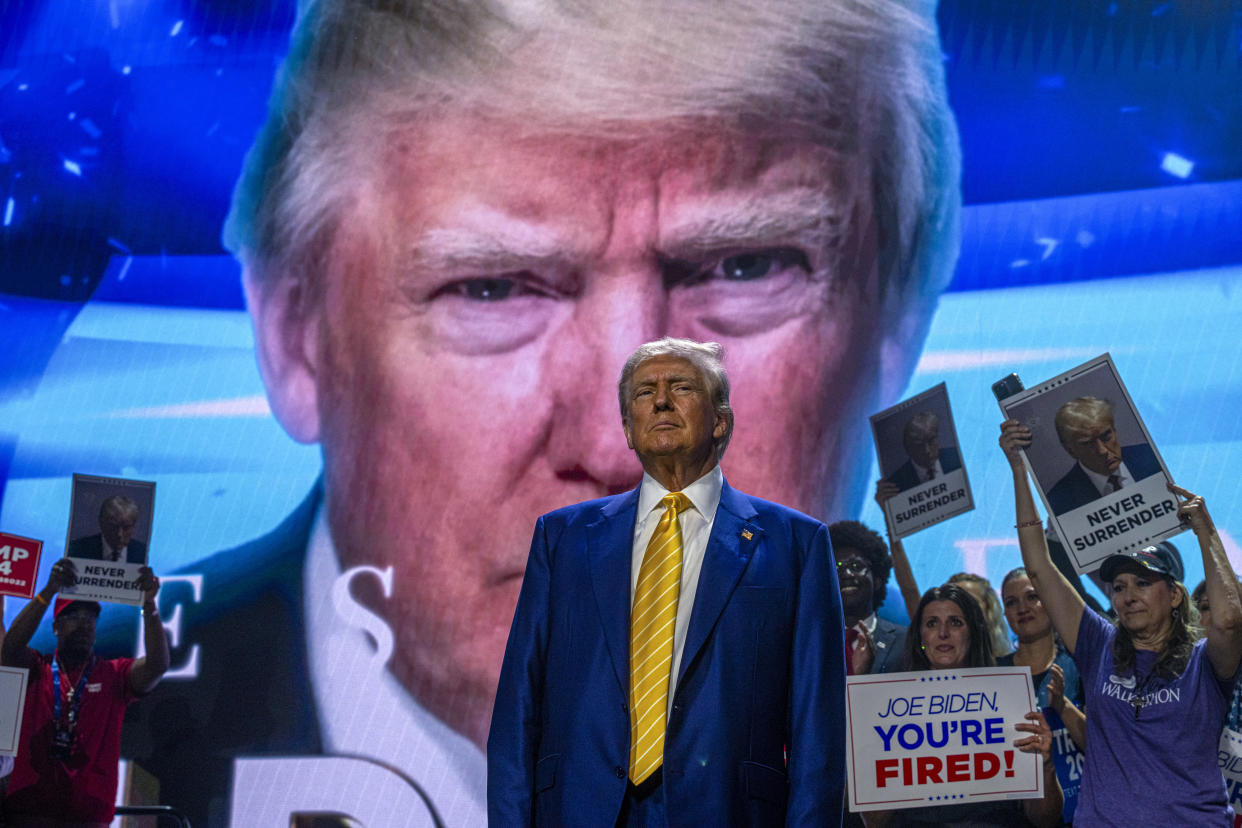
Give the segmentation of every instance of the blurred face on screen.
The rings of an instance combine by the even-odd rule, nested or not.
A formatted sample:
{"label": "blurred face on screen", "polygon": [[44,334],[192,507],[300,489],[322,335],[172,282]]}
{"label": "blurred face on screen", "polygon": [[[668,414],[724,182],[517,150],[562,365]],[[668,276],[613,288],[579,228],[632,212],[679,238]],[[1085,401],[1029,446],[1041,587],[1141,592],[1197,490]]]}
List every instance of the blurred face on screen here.
{"label": "blurred face on screen", "polygon": [[136,513],[127,513],[122,510],[111,510],[101,514],[99,523],[102,536],[112,550],[120,550],[126,548],[132,539],[138,517]]}
{"label": "blurred face on screen", "polygon": [[323,442],[329,519],[343,566],[393,566],[394,598],[375,602],[398,638],[392,669],[424,706],[481,745],[485,740],[495,686],[537,516],[555,508],[631,488],[640,481],[641,466],[626,445],[615,390],[622,364],[638,344],[667,335],[723,343],[737,426],[722,467],[737,488],[819,515],[845,508],[852,471],[867,448],[859,428],[877,402],[881,344],[875,244],[865,200],[851,199],[841,182],[859,175],[828,150],[796,139],[740,137],[709,129],[622,143],[561,136],[516,138],[507,124],[461,118],[394,129],[381,144],[383,175],[359,186],[350,216],[334,238],[304,341],[310,356],[313,413],[298,436]]}
{"label": "blurred face on screen", "polygon": [[919,431],[906,435],[904,446],[909,456],[915,463],[924,468],[931,468],[939,459],[940,449],[939,436],[937,432]]}

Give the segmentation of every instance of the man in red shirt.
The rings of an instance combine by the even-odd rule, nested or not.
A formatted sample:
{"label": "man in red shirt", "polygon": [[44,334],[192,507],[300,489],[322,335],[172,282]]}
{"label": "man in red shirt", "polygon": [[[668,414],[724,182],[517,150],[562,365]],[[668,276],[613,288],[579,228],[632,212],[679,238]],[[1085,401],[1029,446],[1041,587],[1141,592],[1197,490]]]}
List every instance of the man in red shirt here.
{"label": "man in red shirt", "polygon": [[7,826],[108,826],[114,815],[122,722],[127,704],[153,689],[169,666],[169,648],[155,602],[160,582],[148,567],[142,567],[138,583],[143,592],[143,625],[146,654],[143,658],[99,659],[94,652],[99,603],[65,598],[56,599],[53,626],[58,648],[48,656],[27,647],[55,593],[77,582],[75,565],[67,557],[54,564],[46,585],[18,615],[0,647],[0,660],[4,665],[30,669],[19,750],[3,806]]}

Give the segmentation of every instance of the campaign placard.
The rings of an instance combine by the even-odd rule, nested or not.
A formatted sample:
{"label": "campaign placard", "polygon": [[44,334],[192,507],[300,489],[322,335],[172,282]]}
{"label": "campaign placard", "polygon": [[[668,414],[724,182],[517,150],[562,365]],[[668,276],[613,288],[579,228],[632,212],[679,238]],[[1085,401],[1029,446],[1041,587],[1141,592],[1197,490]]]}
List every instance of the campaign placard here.
{"label": "campaign placard", "polygon": [[890,532],[894,538],[902,538],[929,526],[973,509],[973,498],[962,456],[945,383],[940,384],[871,416],[870,420],[882,479],[880,488]]}
{"label": "campaign placard", "polygon": [[0,595],[9,595],[26,598],[34,598],[39,562],[43,541],[0,532]]}
{"label": "campaign placard", "polygon": [[155,482],[74,474],[65,555],[74,561],[77,572],[76,586],[61,591],[63,595],[88,600],[95,600],[138,605],[143,598],[137,584],[141,566],[148,565],[155,492]]}
{"label": "campaign placard", "polygon": [[29,671],[25,668],[4,667],[0,665],[0,756],[15,756],[18,752],[21,726]]}
{"label": "campaign placard", "polygon": [[1052,732],[1052,755],[1055,771],[1063,794],[1063,813],[1068,823],[1071,819],[1076,809],[1078,796],[1081,789],[1083,771],[1085,764],[1085,755],[1074,742],[1061,716],[1052,707],[1048,706],[1041,709]]}
{"label": "campaign placard", "polygon": [[1218,762],[1225,784],[1229,805],[1235,810],[1234,828],[1242,828],[1242,734],[1226,726],[1222,731],[1218,752]]}
{"label": "campaign placard", "polygon": [[1170,475],[1110,356],[1105,354],[1036,386],[1000,400],[1005,417],[1023,423],[1032,431],[1032,443],[1022,454],[1060,539],[1079,574],[1096,571],[1104,559],[1113,554],[1142,548],[1183,531],[1177,515],[1178,501],[1167,489]]}
{"label": "campaign placard", "polygon": [[853,811],[887,810],[932,805],[1043,797],[1042,757],[1013,748],[1014,740],[1028,735],[1014,727],[1038,706],[1028,667],[998,667],[851,676],[847,678],[847,748],[849,808]]}

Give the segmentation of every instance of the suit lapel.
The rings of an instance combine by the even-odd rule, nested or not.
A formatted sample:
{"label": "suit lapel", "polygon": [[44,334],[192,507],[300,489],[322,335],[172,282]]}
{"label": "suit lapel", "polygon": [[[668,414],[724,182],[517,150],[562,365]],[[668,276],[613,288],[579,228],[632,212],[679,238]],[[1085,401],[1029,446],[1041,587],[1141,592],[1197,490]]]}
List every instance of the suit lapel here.
{"label": "suit lapel", "polygon": [[600,615],[606,645],[612,660],[618,683],[623,693],[629,693],[629,627],[633,537],[638,499],[638,488],[611,500],[602,508],[599,520],[587,526],[587,549],[593,589]]}
{"label": "suit lapel", "polygon": [[877,651],[876,656],[876,661],[882,670],[886,668],[893,652],[893,646],[897,631],[897,627],[891,627],[883,623],[882,619],[878,619],[873,640]]}
{"label": "suit lapel", "polygon": [[725,482],[721,492],[721,498],[707,545],[687,632],[678,678],[679,683],[703,647],[750,561],[751,557],[763,534],[763,530],[752,522],[756,512],[747,499],[733,489]]}

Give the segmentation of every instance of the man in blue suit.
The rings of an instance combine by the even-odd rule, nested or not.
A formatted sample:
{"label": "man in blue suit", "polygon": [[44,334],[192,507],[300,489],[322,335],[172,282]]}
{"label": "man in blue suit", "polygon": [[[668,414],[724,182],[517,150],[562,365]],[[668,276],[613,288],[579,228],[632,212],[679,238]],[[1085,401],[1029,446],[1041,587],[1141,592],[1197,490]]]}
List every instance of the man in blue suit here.
{"label": "man in blue suit", "polygon": [[[175,664],[187,674],[160,690],[172,728],[127,729],[130,748],[169,790],[196,799],[195,824],[223,825],[257,777],[242,757],[354,757],[391,771],[394,784],[417,787],[447,827],[480,825],[486,808],[484,745],[535,518],[560,506],[635,489],[643,471],[611,417],[617,369],[638,344],[668,332],[704,330],[726,338],[745,425],[729,446],[731,482],[819,518],[856,512],[867,473],[866,413],[889,405],[914,371],[939,296],[952,277],[960,233],[959,148],[947,98],[934,8],[898,1],[526,2],[322,0],[302,5],[268,110],[235,192],[224,241],[240,262],[260,371],[272,412],[289,436],[323,451],[322,481],[299,509],[267,536],[189,567]],[[313,776],[292,763],[277,795],[296,811]],[[738,548],[789,543],[779,531],[751,529]],[[768,594],[739,587],[723,618],[738,624],[740,605]],[[405,828],[413,821],[406,810],[388,820]]]}
{"label": "man in blue suit", "polygon": [[1109,402],[1091,397],[1079,397],[1059,407],[1054,423],[1062,447],[1077,461],[1047,493],[1048,506],[1054,514],[1061,515],[1085,505],[1105,495],[1122,489],[1161,471],[1161,464],[1148,443],[1121,446],[1115,425],[1112,407]]}
{"label": "man in blue suit", "polygon": [[[844,781],[843,620],[827,529],[822,524],[791,509],[739,493],[726,484],[718,464],[734,427],[720,346],[666,338],[640,347],[626,363],[619,386],[624,434],[645,470],[638,489],[554,511],[539,518],[501,671],[488,744],[488,809],[492,825],[731,825],[840,824]],[[643,652],[630,627],[633,595],[643,586],[664,506],[679,491],[687,502],[675,517],[683,550],[665,692],[652,722],[631,722],[643,700],[631,700],[632,650]],[[630,741],[651,738],[650,727],[662,732],[654,773],[637,780]]]}

